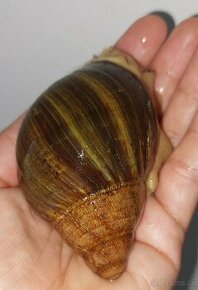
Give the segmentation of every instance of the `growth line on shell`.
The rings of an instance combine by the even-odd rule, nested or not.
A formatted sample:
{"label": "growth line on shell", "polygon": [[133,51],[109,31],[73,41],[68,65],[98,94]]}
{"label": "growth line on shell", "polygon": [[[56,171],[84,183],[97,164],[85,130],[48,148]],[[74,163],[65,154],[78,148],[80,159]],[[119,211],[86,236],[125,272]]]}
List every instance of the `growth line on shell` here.
{"label": "growth line on shell", "polygon": [[103,163],[103,161],[97,157],[95,153],[91,149],[88,145],[83,138],[82,134],[77,129],[76,124],[75,126],[75,121],[70,113],[62,108],[62,107],[57,104],[59,104],[59,100],[57,98],[56,101],[49,99],[49,103],[50,101],[56,110],[62,117],[65,122],[70,128],[73,135],[76,139],[80,143],[82,148],[83,148],[85,153],[89,156],[90,160],[94,165],[100,172],[101,174],[107,181],[112,182],[113,180],[112,176]]}
{"label": "growth line on shell", "polygon": [[[90,75],[89,74],[89,78],[87,78],[82,74],[80,78],[86,81],[90,87],[94,90],[97,95],[100,96],[100,100],[103,102],[104,106],[108,107],[111,112],[112,124],[114,121],[118,128],[118,131],[122,132],[123,136],[120,139],[120,143],[125,147],[127,154],[126,154],[128,158],[127,159],[128,164],[131,169],[131,175],[135,174],[134,173],[135,156],[133,151],[129,142],[130,138],[129,134],[128,133],[128,129],[127,125],[124,121],[124,116],[112,93],[110,93],[108,89],[100,82],[99,82],[94,78]],[[100,88],[103,92],[102,96],[100,93],[100,90],[97,88]]]}

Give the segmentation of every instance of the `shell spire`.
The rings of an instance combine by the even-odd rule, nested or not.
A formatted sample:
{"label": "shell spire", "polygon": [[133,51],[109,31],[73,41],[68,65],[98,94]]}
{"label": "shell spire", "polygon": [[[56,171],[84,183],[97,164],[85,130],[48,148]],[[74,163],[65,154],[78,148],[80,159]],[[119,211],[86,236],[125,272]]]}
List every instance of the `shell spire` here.
{"label": "shell spire", "polygon": [[71,245],[75,244],[75,248],[82,256],[91,269],[102,277],[114,279],[120,276],[126,267],[130,247],[133,239],[132,234],[137,222],[137,218],[142,213],[138,212],[143,209],[143,204],[145,196],[144,186],[132,186],[132,184],[126,184],[119,187],[113,188],[106,191],[91,195],[89,197],[85,198],[72,208],[68,214],[58,224],[56,228],[64,237],[67,237],[67,242]]}

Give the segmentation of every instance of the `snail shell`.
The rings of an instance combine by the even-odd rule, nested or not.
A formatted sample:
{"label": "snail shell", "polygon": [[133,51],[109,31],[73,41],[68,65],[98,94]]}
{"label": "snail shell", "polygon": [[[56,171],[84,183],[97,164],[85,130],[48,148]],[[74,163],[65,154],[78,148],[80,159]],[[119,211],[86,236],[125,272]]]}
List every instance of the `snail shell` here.
{"label": "snail shell", "polygon": [[146,193],[145,183],[154,161],[158,140],[158,127],[155,111],[144,80],[146,75],[142,73],[138,65],[128,56],[115,49],[110,48],[80,69],[58,81],[49,88],[37,99],[28,112],[20,130],[17,143],[17,158],[20,184],[29,203],[38,214],[51,223],[69,245],[80,254],[91,269],[103,278],[116,279],[125,269],[136,226],[143,210]]}

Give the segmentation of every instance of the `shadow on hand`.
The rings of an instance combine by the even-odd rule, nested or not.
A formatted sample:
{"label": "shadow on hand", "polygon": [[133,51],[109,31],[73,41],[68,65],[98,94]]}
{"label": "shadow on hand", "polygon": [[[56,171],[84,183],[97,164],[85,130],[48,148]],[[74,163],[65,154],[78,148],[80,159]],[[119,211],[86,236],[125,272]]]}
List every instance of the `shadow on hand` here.
{"label": "shadow on hand", "polygon": [[188,230],[186,234],[186,237],[184,243],[182,256],[181,267],[180,272],[175,285],[174,290],[185,289],[185,290],[190,289],[192,289],[191,287],[195,286],[194,290],[198,288],[198,281],[193,280],[192,276],[195,270],[197,257],[197,253],[198,233],[198,209],[197,209],[194,215]]}
{"label": "shadow on hand", "polygon": [[173,17],[168,13],[164,11],[156,10],[158,11],[154,11],[149,14],[152,15],[156,15],[162,18],[166,24],[167,26],[168,31],[168,35],[170,34],[175,27],[175,21]]}

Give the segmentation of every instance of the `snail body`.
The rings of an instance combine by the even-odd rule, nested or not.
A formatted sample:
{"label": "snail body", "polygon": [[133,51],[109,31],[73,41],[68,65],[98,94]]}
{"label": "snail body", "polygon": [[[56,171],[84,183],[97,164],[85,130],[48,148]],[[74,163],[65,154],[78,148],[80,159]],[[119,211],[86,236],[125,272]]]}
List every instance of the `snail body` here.
{"label": "snail body", "polygon": [[52,225],[69,245],[82,256],[89,267],[103,278],[114,279],[119,277],[126,267],[129,252],[137,224],[141,216],[145,203],[148,179],[154,165],[159,146],[160,133],[154,106],[150,96],[151,88],[148,84],[148,77],[133,60],[115,49],[110,49],[78,70],[55,83],[42,94],[32,106],[26,116],[19,133],[17,144],[17,158],[20,184],[27,200],[35,211]]}

